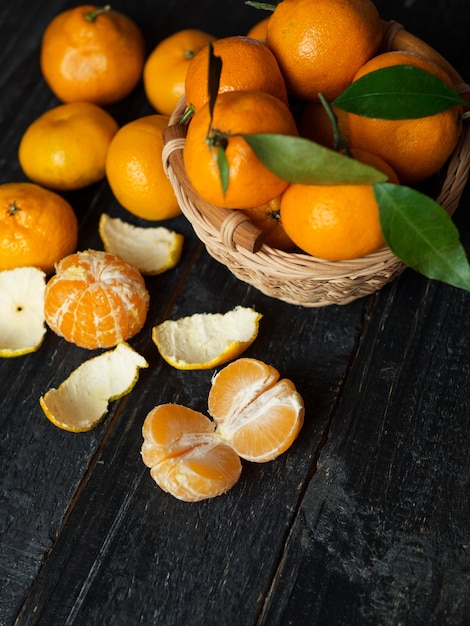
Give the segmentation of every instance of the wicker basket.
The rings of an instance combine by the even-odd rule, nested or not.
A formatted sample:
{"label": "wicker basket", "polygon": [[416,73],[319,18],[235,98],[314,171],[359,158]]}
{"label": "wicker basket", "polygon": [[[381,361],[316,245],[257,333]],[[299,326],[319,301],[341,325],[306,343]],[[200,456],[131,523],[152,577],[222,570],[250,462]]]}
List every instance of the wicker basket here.
{"label": "wicker basket", "polygon": [[[262,232],[250,222],[248,217],[240,211],[223,209],[206,202],[195,191],[189,182],[184,169],[182,152],[187,128],[178,123],[185,109],[184,97],[172,115],[164,136],[165,143],[163,161],[183,213],[191,223],[199,239],[204,243],[209,254],[227,267],[239,279],[252,285],[267,295],[289,303],[309,307],[346,304],[360,297],[372,294],[399,275],[406,266],[386,247],[366,256],[352,260],[331,262],[315,258],[303,253],[289,253],[273,249],[262,243]],[[467,180],[470,161],[470,128],[464,123],[464,130],[457,146],[449,161],[440,193],[436,199],[451,215],[456,209]],[[393,21],[384,23],[382,50],[404,50],[415,51],[436,61],[450,74],[459,93],[470,94],[470,88],[443,57],[422,41],[404,30],[402,26]]]}

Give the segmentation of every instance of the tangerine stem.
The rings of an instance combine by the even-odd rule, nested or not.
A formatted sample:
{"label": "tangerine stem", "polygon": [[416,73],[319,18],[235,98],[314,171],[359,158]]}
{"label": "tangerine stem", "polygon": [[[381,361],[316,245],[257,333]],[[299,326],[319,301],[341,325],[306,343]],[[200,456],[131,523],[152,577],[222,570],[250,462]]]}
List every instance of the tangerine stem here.
{"label": "tangerine stem", "polygon": [[338,121],[337,117],[334,112],[330,104],[322,93],[319,93],[318,96],[321,103],[325,109],[332,125],[333,134],[334,138],[334,150],[339,151],[343,150],[348,156],[352,156],[350,149],[348,144],[342,135],[339,130]]}
{"label": "tangerine stem", "polygon": [[193,114],[195,110],[194,106],[192,104],[187,107],[179,121],[179,125],[183,126],[187,121]]}
{"label": "tangerine stem", "polygon": [[109,12],[111,9],[111,4],[110,6],[109,4],[104,6],[96,8],[96,9],[85,14],[85,19],[90,22],[94,22],[96,19],[100,14]]}
{"label": "tangerine stem", "polygon": [[9,215],[14,215],[20,211],[20,207],[16,204],[16,201],[12,201],[14,202],[9,203],[8,207]]}
{"label": "tangerine stem", "polygon": [[260,2],[258,2],[250,0],[246,0],[245,4],[252,7],[257,9],[261,9],[270,11],[274,11],[277,5],[278,4],[272,4]]}

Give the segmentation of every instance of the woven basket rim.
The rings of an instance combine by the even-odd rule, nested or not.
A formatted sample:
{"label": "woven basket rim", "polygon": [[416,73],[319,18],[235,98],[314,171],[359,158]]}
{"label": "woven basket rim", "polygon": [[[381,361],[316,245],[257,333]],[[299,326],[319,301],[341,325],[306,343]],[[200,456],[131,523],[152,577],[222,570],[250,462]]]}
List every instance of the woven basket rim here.
{"label": "woven basket rim", "polygon": [[[185,128],[178,124],[187,106],[183,96],[169,119],[168,128],[164,136],[163,163],[183,213],[192,225],[197,235],[212,256],[224,264],[239,278],[253,285],[266,294],[291,303],[306,306],[324,306],[330,304],[345,304],[357,298],[374,292],[399,275],[407,267],[386,246],[368,255],[356,259],[336,261],[319,259],[302,252],[285,252],[263,244],[257,249],[240,243],[239,232],[253,227],[247,216],[239,211],[221,209],[205,203],[195,192],[185,174],[182,156],[185,138]],[[436,201],[451,215],[456,210],[468,178],[470,159],[470,128],[465,123],[458,143],[448,162],[445,177]],[[447,61],[426,44],[406,31],[397,21],[384,22],[383,51],[390,49],[403,49],[403,45],[414,48],[423,46],[426,54],[442,64],[452,76],[457,91],[470,94],[470,89]],[[312,293],[306,295],[306,281],[313,282]],[[321,292],[326,284],[326,293],[316,294],[318,286]],[[256,234],[249,233],[254,239]]]}

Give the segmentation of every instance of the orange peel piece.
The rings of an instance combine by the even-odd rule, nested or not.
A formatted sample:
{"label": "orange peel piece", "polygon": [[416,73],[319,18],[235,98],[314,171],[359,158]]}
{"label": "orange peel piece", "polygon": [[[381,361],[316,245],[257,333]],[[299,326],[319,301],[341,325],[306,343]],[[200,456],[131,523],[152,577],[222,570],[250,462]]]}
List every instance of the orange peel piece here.
{"label": "orange peel piece", "polygon": [[141,227],[133,225],[119,218],[113,218],[104,212],[100,217],[99,228],[99,233],[106,251],[118,255],[124,260],[134,265],[144,275],[154,275],[162,273],[174,267],[180,261],[184,239],[183,235],[163,226],[151,227]]}
{"label": "orange peel piece", "polygon": [[46,274],[40,269],[33,267],[19,267],[15,269],[0,271],[0,357],[7,358],[21,356],[36,351],[42,345],[46,332],[44,309],[44,297],[46,281]]}
{"label": "orange peel piece", "polygon": [[127,343],[121,342],[113,349],[102,353],[85,361],[70,374],[68,378],[61,383],[57,389],[52,388],[39,398],[40,405],[45,415],[53,424],[62,429],[72,432],[84,432],[90,430],[98,424],[105,416],[110,402],[130,393],[137,381],[139,369],[148,367],[147,361]]}
{"label": "orange peel piece", "polygon": [[237,357],[251,345],[258,335],[259,323],[262,315],[252,308],[239,306],[225,313],[198,313],[175,320],[167,320],[152,328],[152,339],[163,359],[176,369],[185,370],[208,369],[215,367]]}

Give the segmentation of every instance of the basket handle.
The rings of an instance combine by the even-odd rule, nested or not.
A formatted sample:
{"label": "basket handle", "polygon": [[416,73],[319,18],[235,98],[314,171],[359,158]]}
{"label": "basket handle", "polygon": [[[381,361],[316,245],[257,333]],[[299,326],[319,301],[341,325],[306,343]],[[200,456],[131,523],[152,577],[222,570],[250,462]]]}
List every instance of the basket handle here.
{"label": "basket handle", "polygon": [[197,205],[198,209],[204,216],[223,236],[226,244],[230,247],[239,246],[253,253],[259,250],[263,242],[263,230],[254,225],[248,216],[241,211],[222,208],[212,204],[202,199],[193,188],[188,178],[184,167],[182,141],[186,135],[186,127],[176,123],[165,128],[163,134],[165,149],[165,157],[168,161],[189,200]]}
{"label": "basket handle", "polygon": [[405,30],[403,26],[394,20],[382,21],[383,29],[382,47],[384,51],[398,51],[413,52],[429,59],[441,67],[450,77],[455,87],[465,86],[467,89],[459,90],[468,93],[470,89],[461,76],[449,62],[439,53],[432,47],[416,36]]}

